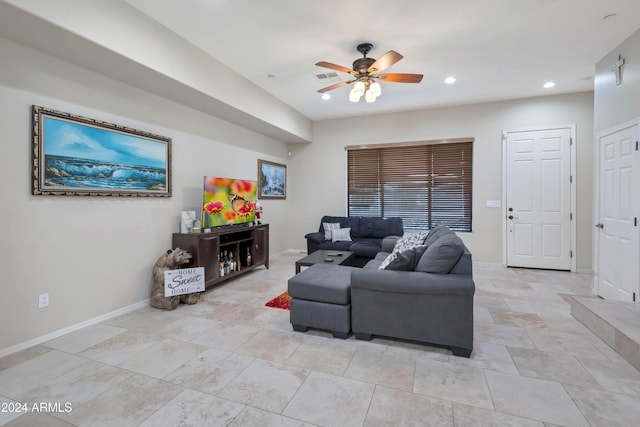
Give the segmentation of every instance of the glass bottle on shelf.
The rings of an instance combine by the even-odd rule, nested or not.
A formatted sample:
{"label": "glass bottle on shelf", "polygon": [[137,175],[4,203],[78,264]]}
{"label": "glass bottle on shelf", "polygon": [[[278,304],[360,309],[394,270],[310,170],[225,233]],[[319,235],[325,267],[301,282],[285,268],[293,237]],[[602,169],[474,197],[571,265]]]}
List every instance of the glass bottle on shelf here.
{"label": "glass bottle on shelf", "polygon": [[250,251],[249,247],[247,247],[246,264],[248,266],[250,266],[252,262],[251,254]]}
{"label": "glass bottle on shelf", "polygon": [[229,259],[230,271],[232,272],[236,271],[236,267],[234,258],[233,253],[233,251],[230,251]]}
{"label": "glass bottle on shelf", "polygon": [[218,258],[219,274],[220,277],[224,277],[225,273],[224,268],[224,264],[220,256],[220,254],[218,254]]}
{"label": "glass bottle on shelf", "polygon": [[224,265],[225,275],[228,274],[229,274],[230,270],[228,254],[226,250],[224,252]]}

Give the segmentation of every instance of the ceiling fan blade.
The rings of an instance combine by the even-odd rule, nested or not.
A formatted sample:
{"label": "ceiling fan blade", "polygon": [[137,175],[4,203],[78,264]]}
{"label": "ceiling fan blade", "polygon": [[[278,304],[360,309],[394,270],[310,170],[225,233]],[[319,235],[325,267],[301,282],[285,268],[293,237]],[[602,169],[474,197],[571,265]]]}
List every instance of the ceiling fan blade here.
{"label": "ceiling fan blade", "polygon": [[314,65],[327,68],[347,73],[351,73],[355,72],[352,69],[348,68],[335,64],[323,61],[318,62]]}
{"label": "ceiling fan blade", "polygon": [[388,68],[403,58],[404,56],[392,50],[385,54],[377,60],[368,68],[367,72],[370,73],[376,74]]}
{"label": "ceiling fan blade", "polygon": [[355,81],[355,79],[352,79],[352,80],[340,82],[327,87],[321,89],[316,92],[320,93],[324,93],[332,90],[346,85]]}
{"label": "ceiling fan blade", "polygon": [[413,83],[420,83],[424,75],[420,74],[393,73],[390,74],[379,74],[377,77],[382,80],[388,82]]}

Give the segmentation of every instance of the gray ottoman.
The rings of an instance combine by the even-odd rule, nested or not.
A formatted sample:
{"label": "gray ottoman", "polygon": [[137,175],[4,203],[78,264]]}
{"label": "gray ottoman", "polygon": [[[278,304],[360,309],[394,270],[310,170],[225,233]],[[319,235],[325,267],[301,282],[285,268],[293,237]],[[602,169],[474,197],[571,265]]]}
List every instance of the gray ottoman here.
{"label": "gray ottoman", "polygon": [[290,322],[295,331],[306,332],[309,327],[330,331],[335,338],[347,338],[351,329],[351,303],[350,288],[351,272],[357,268],[344,266],[323,264],[315,264],[288,280],[288,292],[291,297],[290,306]]}

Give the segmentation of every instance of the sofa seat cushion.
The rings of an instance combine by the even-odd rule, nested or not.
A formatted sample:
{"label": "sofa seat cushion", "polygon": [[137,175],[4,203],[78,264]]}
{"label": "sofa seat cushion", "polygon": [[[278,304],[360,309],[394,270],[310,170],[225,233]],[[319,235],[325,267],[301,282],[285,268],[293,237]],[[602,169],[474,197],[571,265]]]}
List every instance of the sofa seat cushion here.
{"label": "sofa seat cushion", "polygon": [[464,251],[464,245],[461,239],[453,233],[448,233],[441,236],[429,245],[424,253],[419,260],[414,271],[433,273],[448,274],[458,262]]}
{"label": "sofa seat cushion", "polygon": [[372,259],[365,264],[362,268],[362,269],[371,270],[377,270],[380,268],[379,267],[389,254],[390,253],[384,252],[380,252],[376,254],[375,258]]}
{"label": "sofa seat cushion", "polygon": [[353,252],[357,256],[361,256],[369,258],[374,258],[381,249],[381,239],[359,239],[353,242],[349,250]]}
{"label": "sofa seat cushion", "polygon": [[351,300],[350,284],[351,278],[351,272],[357,268],[345,266],[337,266],[322,264],[315,264],[289,279],[288,284],[288,293],[293,298],[341,305],[350,304]]}
{"label": "sofa seat cushion", "polygon": [[318,244],[318,249],[330,250],[349,251],[351,246],[353,242],[342,241],[334,242],[329,241],[325,241]]}

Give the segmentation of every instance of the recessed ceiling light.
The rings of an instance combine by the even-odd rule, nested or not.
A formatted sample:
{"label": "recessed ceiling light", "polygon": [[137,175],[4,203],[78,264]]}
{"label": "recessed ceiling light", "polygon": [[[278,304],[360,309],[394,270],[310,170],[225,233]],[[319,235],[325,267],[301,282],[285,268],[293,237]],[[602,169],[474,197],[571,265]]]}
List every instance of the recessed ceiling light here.
{"label": "recessed ceiling light", "polygon": [[448,76],[444,81],[445,83],[450,85],[455,83],[456,82],[456,78],[452,76]]}
{"label": "recessed ceiling light", "polygon": [[325,93],[320,97],[324,100],[328,100],[331,99],[331,95],[329,93]]}
{"label": "recessed ceiling light", "polygon": [[549,81],[547,82],[543,85],[543,87],[549,89],[547,88],[551,88],[555,86],[556,85],[555,82]]}

